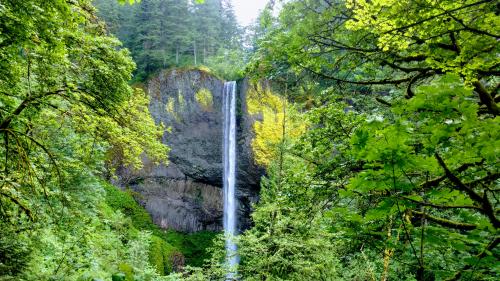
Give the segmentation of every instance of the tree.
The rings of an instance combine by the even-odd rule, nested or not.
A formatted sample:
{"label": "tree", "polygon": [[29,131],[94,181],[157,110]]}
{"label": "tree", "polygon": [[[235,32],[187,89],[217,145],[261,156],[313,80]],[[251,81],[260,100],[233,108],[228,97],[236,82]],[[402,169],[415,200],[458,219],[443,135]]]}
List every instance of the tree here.
{"label": "tree", "polygon": [[[240,36],[233,10],[229,2],[217,0],[191,2],[186,0],[179,1],[167,0],[145,0],[137,5],[129,6],[119,6],[112,0],[98,0],[96,4],[100,11],[100,15],[108,24],[110,32],[118,36],[124,43],[125,47],[129,48],[138,66],[134,80],[143,81],[160,69],[176,66],[184,66],[206,64],[211,56],[217,56],[223,48],[229,49],[237,47]],[[117,17],[117,13],[124,16]]]}
{"label": "tree", "polygon": [[[413,95],[412,87],[430,78],[447,73],[455,73],[464,78],[467,83],[473,85],[481,103],[490,114],[498,115],[498,107],[494,101],[498,87],[495,79],[498,75],[498,58],[490,56],[499,50],[496,8],[494,1],[439,1],[431,3],[427,1],[408,1],[396,6],[393,1],[334,1],[312,0],[310,1],[296,1],[285,6],[280,20],[281,25],[268,35],[271,40],[265,41],[261,49],[261,54],[254,67],[272,71],[272,65],[281,60],[287,61],[296,71],[302,70],[318,78],[342,84],[350,84],[371,86],[382,85],[405,85],[408,98]],[[295,18],[303,18],[300,22],[294,24]],[[266,60],[270,59],[270,65],[266,66]]]}
{"label": "tree", "polygon": [[[62,1],[3,1],[0,7],[0,123],[0,226],[0,279],[13,280],[44,280],[48,279],[69,280],[96,278],[109,278],[125,260],[117,257],[125,255],[126,240],[134,240],[134,229],[123,215],[110,209],[104,201],[103,179],[115,165],[125,165],[138,168],[142,165],[141,158],[144,154],[158,161],[167,161],[168,148],[160,140],[166,128],[153,122],[148,110],[149,100],[142,90],[132,89],[128,83],[135,65],[118,40],[105,34],[102,21],[97,19],[90,0]],[[138,269],[138,273],[153,269],[147,266]]]}
{"label": "tree", "polygon": [[[141,91],[134,91],[128,84],[134,65],[126,50],[119,49],[120,43],[115,38],[105,35],[102,25],[94,15],[94,10],[89,1],[82,0],[77,2],[55,1],[39,3],[35,1],[9,1],[3,4],[1,11],[2,42],[0,48],[0,90],[1,94],[0,133],[3,141],[0,151],[3,160],[0,165],[1,195],[2,202],[11,204],[32,221],[35,215],[27,203],[33,193],[41,192],[48,196],[48,187],[64,184],[67,179],[61,168],[65,165],[63,156],[50,148],[57,147],[47,136],[57,123],[69,116],[76,132],[81,133],[83,139],[91,136],[99,140],[106,140],[123,154],[125,164],[139,164],[141,152],[149,153],[155,160],[165,160],[167,149],[158,141],[164,130],[154,124],[147,109],[148,100]],[[101,123],[88,125],[97,119]],[[136,116],[127,116],[127,111]],[[146,134],[139,129],[144,127]]]}
{"label": "tree", "polygon": [[[304,169],[282,174],[285,181],[295,183],[285,192],[275,189],[282,197],[293,198],[286,206],[296,206],[293,202],[301,202],[294,212],[307,212],[317,205],[325,207],[320,211],[324,227],[330,227],[344,246],[337,249],[342,256],[340,267],[351,272],[353,265],[369,261],[375,265],[369,272],[363,269],[370,278],[395,279],[415,278],[419,280],[451,279],[494,280],[499,271],[493,266],[498,259],[498,158],[496,129],[499,125],[496,96],[498,89],[498,23],[496,3],[488,1],[313,1],[291,1],[285,4],[277,20],[271,20],[252,62],[251,71],[259,76],[285,82],[296,93],[288,96],[299,102],[304,102],[310,122],[301,139],[285,151],[295,157],[295,162],[301,161],[308,164]],[[262,212],[271,215],[273,210],[263,208]],[[315,95],[308,103],[310,91]]]}

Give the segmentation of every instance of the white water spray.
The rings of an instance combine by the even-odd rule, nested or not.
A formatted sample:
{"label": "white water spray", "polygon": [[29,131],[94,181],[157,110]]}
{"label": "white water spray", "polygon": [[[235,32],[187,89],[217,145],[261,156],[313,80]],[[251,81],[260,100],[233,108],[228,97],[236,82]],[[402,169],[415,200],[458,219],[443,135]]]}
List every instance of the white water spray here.
{"label": "white water spray", "polygon": [[239,261],[239,258],[236,252],[237,246],[231,238],[237,234],[236,224],[237,220],[236,213],[236,204],[237,204],[235,191],[236,171],[236,81],[231,81],[224,84],[223,98],[224,126],[224,168],[223,187],[224,205],[223,224],[226,237],[226,261],[232,270],[227,275],[227,280],[234,280],[236,273],[236,267]]}

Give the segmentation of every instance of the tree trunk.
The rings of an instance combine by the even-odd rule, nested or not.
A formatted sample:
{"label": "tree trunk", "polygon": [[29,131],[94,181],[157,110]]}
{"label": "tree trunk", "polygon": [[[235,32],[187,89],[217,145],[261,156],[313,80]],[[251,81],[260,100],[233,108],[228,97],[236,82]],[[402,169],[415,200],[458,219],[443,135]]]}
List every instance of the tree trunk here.
{"label": "tree trunk", "polygon": [[193,43],[193,49],[194,61],[194,65],[197,65],[197,56],[196,52],[197,54],[196,45],[196,39]]}
{"label": "tree trunk", "polygon": [[203,43],[203,63],[205,63],[206,59],[206,38],[204,38]]}
{"label": "tree trunk", "polygon": [[179,64],[179,47],[177,43],[176,48],[176,66],[180,65]]}

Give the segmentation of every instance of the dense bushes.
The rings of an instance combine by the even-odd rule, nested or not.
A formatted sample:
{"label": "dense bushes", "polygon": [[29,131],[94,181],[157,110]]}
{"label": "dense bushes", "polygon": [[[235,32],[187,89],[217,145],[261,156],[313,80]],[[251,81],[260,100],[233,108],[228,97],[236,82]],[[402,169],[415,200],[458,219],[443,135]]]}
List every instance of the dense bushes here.
{"label": "dense bushes", "polygon": [[138,230],[146,230],[152,233],[151,240],[150,262],[155,266],[158,271],[168,273],[172,271],[173,267],[173,257],[182,254],[185,258],[186,264],[194,266],[201,266],[209,256],[207,249],[212,245],[212,241],[215,237],[217,233],[209,231],[202,231],[190,234],[186,234],[170,230],[163,230],[153,223],[151,217],[142,206],[135,201],[134,196],[141,196],[128,189],[123,191],[109,184],[105,184],[106,194],[106,203],[114,209],[122,212],[131,219],[131,225]]}
{"label": "dense bushes", "polygon": [[132,223],[135,228],[153,231],[157,229],[156,228],[152,221],[150,216],[143,207],[140,206],[135,200],[133,196],[133,191],[129,190],[122,191],[114,186],[106,183],[105,182],[104,187],[106,191],[106,195],[105,200],[108,205],[115,210],[119,210],[120,211],[131,219]]}

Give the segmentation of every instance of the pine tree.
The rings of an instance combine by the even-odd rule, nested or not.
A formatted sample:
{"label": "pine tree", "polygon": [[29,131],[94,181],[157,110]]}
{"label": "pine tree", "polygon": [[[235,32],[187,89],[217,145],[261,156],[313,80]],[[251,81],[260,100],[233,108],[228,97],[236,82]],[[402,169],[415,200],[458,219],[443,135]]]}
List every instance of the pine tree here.
{"label": "pine tree", "polygon": [[115,0],[99,0],[95,3],[99,9],[100,16],[107,22],[108,31],[116,35],[132,53],[134,59],[137,65],[135,80],[143,80],[160,69],[179,66],[206,64],[209,58],[216,55],[221,48],[238,48],[240,34],[233,8],[229,0],[208,0],[201,3],[184,0],[144,0],[135,5],[118,5]]}

